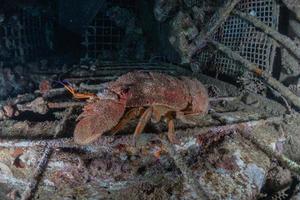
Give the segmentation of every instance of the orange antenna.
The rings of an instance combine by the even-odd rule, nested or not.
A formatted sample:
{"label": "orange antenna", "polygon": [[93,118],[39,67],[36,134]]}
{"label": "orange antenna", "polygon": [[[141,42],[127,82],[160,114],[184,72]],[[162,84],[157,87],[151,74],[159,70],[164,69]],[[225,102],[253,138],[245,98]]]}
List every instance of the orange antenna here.
{"label": "orange antenna", "polygon": [[74,98],[79,99],[89,99],[95,97],[96,97],[96,95],[92,93],[80,93],[76,92],[74,88],[68,84],[64,82],[60,82],[66,89],[67,90],[72,94]]}

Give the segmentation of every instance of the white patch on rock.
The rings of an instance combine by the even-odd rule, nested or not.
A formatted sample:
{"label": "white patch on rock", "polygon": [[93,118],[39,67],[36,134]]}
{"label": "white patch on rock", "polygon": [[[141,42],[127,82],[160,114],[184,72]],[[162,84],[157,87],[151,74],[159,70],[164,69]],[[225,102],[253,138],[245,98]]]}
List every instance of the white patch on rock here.
{"label": "white patch on rock", "polygon": [[249,180],[250,183],[255,185],[258,189],[261,189],[263,185],[265,177],[265,173],[264,169],[261,168],[254,164],[248,164],[245,170],[245,174],[248,176]]}
{"label": "white patch on rock", "polygon": [[176,150],[184,150],[188,149],[193,146],[197,145],[197,139],[192,137],[189,138],[187,138],[183,143],[182,141],[180,145],[175,145]]}
{"label": "white patch on rock", "polygon": [[57,161],[53,162],[49,162],[48,165],[49,168],[52,169],[58,170],[62,169],[66,169],[66,167],[67,167],[65,162],[63,161]]}
{"label": "white patch on rock", "polygon": [[236,118],[230,116],[226,116],[226,121],[229,123],[235,122],[236,120]]}
{"label": "white patch on rock", "polygon": [[269,143],[271,144],[269,145],[273,151],[276,151],[276,143],[274,141],[273,143]]}
{"label": "white patch on rock", "polygon": [[13,175],[13,174],[10,168],[5,164],[1,162],[0,163],[0,174],[2,175],[6,175],[12,177]]}
{"label": "white patch on rock", "polygon": [[50,181],[49,179],[45,179],[43,182],[44,184],[48,186],[52,186],[55,187],[55,186],[54,182]]}
{"label": "white patch on rock", "polygon": [[234,152],[233,156],[235,157],[235,161],[236,163],[239,167],[240,168],[244,168],[245,167],[245,163],[244,162],[241,158],[241,155],[240,150],[238,150]]}
{"label": "white patch on rock", "polygon": [[26,151],[19,157],[22,162],[26,164],[26,166],[36,166],[37,163],[39,159],[40,155],[40,154],[37,150],[33,149],[31,149]]}

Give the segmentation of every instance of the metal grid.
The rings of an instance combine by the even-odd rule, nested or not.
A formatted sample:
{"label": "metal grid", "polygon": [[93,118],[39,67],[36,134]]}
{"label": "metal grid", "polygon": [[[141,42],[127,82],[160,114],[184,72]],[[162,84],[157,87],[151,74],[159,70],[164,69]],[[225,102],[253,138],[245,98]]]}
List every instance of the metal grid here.
{"label": "metal grid", "polygon": [[[124,30],[116,26],[114,22],[110,20],[108,16],[103,12],[99,12],[92,22],[87,28],[84,34],[84,40],[82,44],[86,47],[85,54],[85,58],[97,58],[101,54],[110,54],[117,50],[117,49],[120,44],[123,33],[124,35]],[[123,8],[127,8],[131,11],[136,11],[136,0],[110,0],[112,6],[119,6]],[[107,60],[111,60],[112,55],[107,55]]]}
{"label": "metal grid", "polygon": [[51,22],[44,17],[41,13],[37,13],[33,14],[33,10],[24,8],[20,12],[18,15],[14,15],[6,18],[4,22],[0,26],[0,33],[1,37],[0,42],[0,48],[1,52],[0,56],[1,60],[5,63],[24,63],[22,62],[33,60],[42,56],[50,53],[51,43],[50,34],[52,26]]}
{"label": "metal grid", "polygon": [[[231,16],[218,31],[214,36],[214,39],[229,47],[233,50],[239,53],[239,54],[253,63],[257,64],[260,68],[268,72],[272,72],[273,61],[275,53],[275,46],[272,40],[246,21],[235,16]],[[243,0],[237,5],[237,9],[248,13],[256,17],[271,27],[277,29],[278,25],[279,9],[275,1],[276,0]],[[213,55],[210,50],[205,50],[199,54],[199,61],[204,66],[210,64],[218,74],[225,74],[231,76],[239,75],[243,73],[243,67],[238,63],[228,58],[224,55],[218,52]]]}
{"label": "metal grid", "polygon": [[22,39],[22,44],[24,47],[24,55],[26,60],[34,60],[35,58],[39,58],[50,53],[50,49],[52,48],[52,43],[51,32],[53,27],[52,26],[51,20],[49,20],[47,16],[46,17],[42,11],[38,10],[38,13],[34,14],[32,14],[33,10],[31,9],[23,9],[20,17],[21,19],[21,23],[23,24],[22,35],[21,33]]}
{"label": "metal grid", "polygon": [[191,7],[196,6],[200,6],[204,3],[203,2],[202,0],[184,0],[184,2],[187,6]]}
{"label": "metal grid", "polygon": [[22,25],[21,24],[17,17],[18,16],[13,16],[8,19],[7,19],[0,24],[0,42],[1,52],[0,57],[2,62],[6,63],[10,61],[12,59],[16,59],[17,63],[18,61],[22,62],[24,59],[24,51],[21,44]]}

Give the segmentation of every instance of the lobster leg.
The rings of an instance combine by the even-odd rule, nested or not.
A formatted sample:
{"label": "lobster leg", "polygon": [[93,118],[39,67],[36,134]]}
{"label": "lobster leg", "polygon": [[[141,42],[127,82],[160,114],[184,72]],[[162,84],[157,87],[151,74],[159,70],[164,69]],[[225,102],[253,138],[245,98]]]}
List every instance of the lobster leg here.
{"label": "lobster leg", "polygon": [[141,134],[144,129],[146,125],[149,121],[152,115],[153,109],[154,108],[150,107],[146,109],[139,120],[139,121],[134,133],[134,140]]}
{"label": "lobster leg", "polygon": [[162,116],[166,115],[170,110],[171,109],[165,106],[159,106],[155,105],[157,106],[153,106],[153,114],[152,116],[155,122],[159,122],[160,121]]}
{"label": "lobster leg", "polygon": [[112,133],[110,134],[115,134],[123,128],[124,128],[125,125],[130,121],[135,118],[136,118],[142,114],[145,110],[143,107],[139,107],[137,108],[133,108],[128,111],[119,122],[110,132]]}
{"label": "lobster leg", "polygon": [[174,144],[179,144],[179,142],[176,137],[175,132],[175,128],[173,116],[172,117],[169,113],[167,116],[165,116],[167,120],[168,129],[168,133],[167,135],[170,142]]}
{"label": "lobster leg", "polygon": [[174,118],[172,114],[172,112],[170,112],[170,108],[169,108],[165,106],[154,106],[153,109],[153,116],[157,122],[160,121],[160,120],[163,115],[165,119],[168,127],[168,135],[167,135],[170,142],[173,143],[177,144],[179,143],[177,139],[176,140],[175,131]]}
{"label": "lobster leg", "polygon": [[176,112],[176,118],[179,119],[184,123],[192,125],[196,125],[197,124],[196,121],[195,121],[189,117],[193,116],[195,116],[191,114],[187,114],[183,112]]}

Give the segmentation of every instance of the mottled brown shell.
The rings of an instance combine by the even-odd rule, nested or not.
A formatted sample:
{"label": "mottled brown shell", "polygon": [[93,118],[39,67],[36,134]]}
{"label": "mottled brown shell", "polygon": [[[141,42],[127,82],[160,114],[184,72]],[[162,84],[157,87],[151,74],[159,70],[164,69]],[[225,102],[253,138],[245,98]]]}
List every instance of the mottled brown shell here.
{"label": "mottled brown shell", "polygon": [[173,110],[182,110],[186,108],[191,100],[188,89],[184,83],[180,79],[164,74],[152,72],[143,72],[140,71],[128,73],[120,77],[116,81],[109,83],[109,88],[113,90],[125,85],[129,86],[132,94],[131,98],[127,101],[127,107],[137,107],[142,106],[161,105],[166,106]]}
{"label": "mottled brown shell", "polygon": [[191,103],[191,109],[192,113],[197,114],[207,114],[209,106],[209,98],[208,93],[206,89],[203,84],[196,79],[192,79],[187,77],[181,77],[183,81],[186,85],[189,91],[191,98],[190,105]]}

